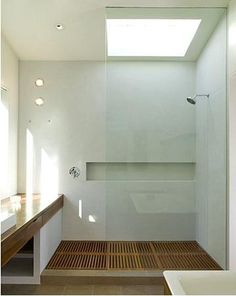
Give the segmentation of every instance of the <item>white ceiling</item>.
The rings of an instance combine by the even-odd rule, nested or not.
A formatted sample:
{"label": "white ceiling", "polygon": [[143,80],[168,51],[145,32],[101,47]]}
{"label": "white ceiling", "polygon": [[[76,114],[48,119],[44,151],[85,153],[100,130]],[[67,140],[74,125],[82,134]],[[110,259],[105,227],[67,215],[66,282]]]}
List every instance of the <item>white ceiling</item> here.
{"label": "white ceiling", "polygon": [[[227,7],[229,0],[2,0],[2,31],[21,60],[104,60],[105,56],[105,7],[206,7]],[[65,29],[61,31],[57,31],[54,26],[58,23],[64,24]]]}

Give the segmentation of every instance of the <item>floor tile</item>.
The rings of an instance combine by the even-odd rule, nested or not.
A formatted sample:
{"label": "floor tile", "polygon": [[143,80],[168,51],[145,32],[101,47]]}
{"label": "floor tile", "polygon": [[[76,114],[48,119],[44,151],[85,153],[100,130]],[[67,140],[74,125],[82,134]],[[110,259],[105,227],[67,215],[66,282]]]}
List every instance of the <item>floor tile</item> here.
{"label": "floor tile", "polygon": [[34,295],[36,292],[38,288],[38,285],[12,285],[8,284],[10,285],[2,285],[1,290],[1,294],[4,295]]}
{"label": "floor tile", "polygon": [[65,295],[92,295],[93,293],[93,285],[66,285],[64,291]]}
{"label": "floor tile", "polygon": [[145,286],[145,291],[147,295],[163,295],[164,293],[164,286],[162,285],[149,285]]}
{"label": "floor tile", "polygon": [[120,285],[94,285],[94,287],[93,294],[96,295],[121,295],[122,293],[122,286]]}
{"label": "floor tile", "polygon": [[48,285],[42,284],[44,285],[2,285],[2,295],[163,295],[164,290],[163,289],[163,285]]}
{"label": "floor tile", "polygon": [[39,285],[34,294],[39,295],[61,295],[65,294],[65,286],[61,285],[56,285],[58,286],[52,285]]}
{"label": "floor tile", "polygon": [[147,286],[145,285],[134,285],[130,286],[122,286],[122,294],[125,295],[163,295],[163,290],[162,286],[158,285]]}
{"label": "floor tile", "polygon": [[2,295],[63,295],[65,287],[64,286],[44,285],[2,285]]}

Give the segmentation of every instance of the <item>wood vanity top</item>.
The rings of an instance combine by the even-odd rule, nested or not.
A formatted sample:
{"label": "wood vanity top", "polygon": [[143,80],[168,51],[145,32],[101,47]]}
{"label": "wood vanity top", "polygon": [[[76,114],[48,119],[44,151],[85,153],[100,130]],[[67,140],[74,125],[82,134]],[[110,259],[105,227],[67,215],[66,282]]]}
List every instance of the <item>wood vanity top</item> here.
{"label": "wood vanity top", "polygon": [[5,232],[1,236],[1,250],[2,266],[6,264],[24,245],[28,240],[32,238],[35,234],[43,225],[47,223],[50,218],[61,208],[63,207],[63,201],[64,197],[63,194],[57,195],[54,197],[47,198],[43,198],[40,194],[33,194],[30,198],[23,194],[19,194],[21,197],[19,203],[14,203],[10,201],[10,198],[1,201],[1,212],[16,213],[16,225]]}

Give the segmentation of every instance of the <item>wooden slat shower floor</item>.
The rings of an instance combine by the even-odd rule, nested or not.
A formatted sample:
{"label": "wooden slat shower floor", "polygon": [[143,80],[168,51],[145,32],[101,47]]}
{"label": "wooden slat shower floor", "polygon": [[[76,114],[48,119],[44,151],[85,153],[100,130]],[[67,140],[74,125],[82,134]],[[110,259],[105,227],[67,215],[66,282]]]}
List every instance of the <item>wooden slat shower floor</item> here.
{"label": "wooden slat shower floor", "polygon": [[149,242],[131,242],[121,241],[117,242],[113,241],[62,241],[58,247],[46,268],[46,269],[61,270],[106,270],[110,271],[135,270],[154,270],[158,271],[169,270],[218,270],[222,268],[202,249],[197,242],[193,241]]}

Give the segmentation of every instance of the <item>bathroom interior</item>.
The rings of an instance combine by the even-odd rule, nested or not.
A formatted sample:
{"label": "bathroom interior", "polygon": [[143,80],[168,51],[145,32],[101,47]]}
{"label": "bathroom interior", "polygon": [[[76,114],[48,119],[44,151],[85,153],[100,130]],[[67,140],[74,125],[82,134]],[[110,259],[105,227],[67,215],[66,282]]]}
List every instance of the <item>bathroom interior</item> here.
{"label": "bathroom interior", "polygon": [[40,0],[2,0],[0,132],[1,136],[0,155],[1,241],[1,287],[3,295],[26,294],[111,294],[194,295],[236,294],[236,241],[235,237],[236,193],[235,141],[236,123],[234,111],[236,107],[236,1],[218,0],[214,1],[114,0]]}

